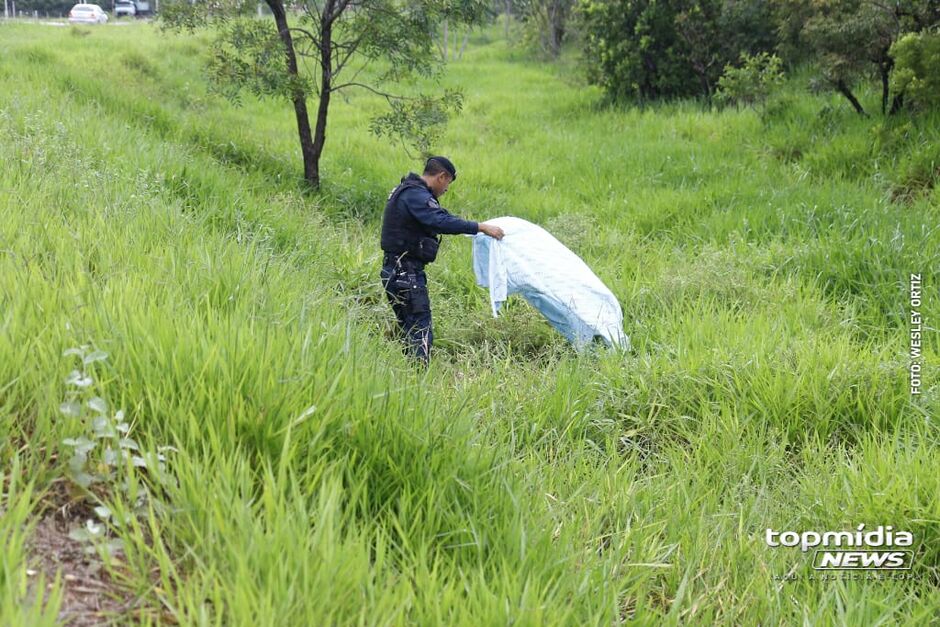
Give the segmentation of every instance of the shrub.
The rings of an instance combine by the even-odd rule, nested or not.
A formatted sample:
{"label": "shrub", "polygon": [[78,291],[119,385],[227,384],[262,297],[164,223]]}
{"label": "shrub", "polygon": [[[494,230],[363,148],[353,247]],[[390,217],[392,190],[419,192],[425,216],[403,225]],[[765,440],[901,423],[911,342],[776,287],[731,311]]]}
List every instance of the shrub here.
{"label": "shrub", "polygon": [[580,7],[586,40],[587,73],[589,80],[603,87],[612,100],[649,99],[671,95],[689,95],[697,90],[691,69],[679,62],[684,54],[674,26],[676,11],[671,5],[645,2],[585,0]]}
{"label": "shrub", "polygon": [[725,66],[724,73],[718,82],[718,89],[716,95],[717,101],[728,104],[751,106],[765,101],[773,87],[783,82],[782,62],[780,58],[775,55],[763,52],[756,55],[742,54],[741,59],[742,67]]}
{"label": "shrub", "polygon": [[893,45],[890,53],[896,63],[891,77],[891,85],[895,93],[901,94],[915,108],[927,109],[940,106],[940,33],[910,33],[904,36]]}

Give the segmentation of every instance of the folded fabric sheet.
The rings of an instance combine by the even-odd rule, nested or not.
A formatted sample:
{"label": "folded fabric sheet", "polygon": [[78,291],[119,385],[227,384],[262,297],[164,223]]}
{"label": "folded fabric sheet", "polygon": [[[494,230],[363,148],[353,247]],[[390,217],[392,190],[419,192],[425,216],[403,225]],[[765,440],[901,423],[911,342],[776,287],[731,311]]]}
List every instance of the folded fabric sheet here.
{"label": "folded fabric sheet", "polygon": [[489,290],[492,310],[495,318],[503,302],[512,294],[519,293],[576,347],[581,348],[599,336],[609,346],[629,348],[629,337],[622,331],[623,317],[620,305],[612,293],[579,257],[541,227],[520,218],[500,217],[485,222],[502,227],[505,235],[500,241],[481,233],[473,236],[473,266],[477,284]]}

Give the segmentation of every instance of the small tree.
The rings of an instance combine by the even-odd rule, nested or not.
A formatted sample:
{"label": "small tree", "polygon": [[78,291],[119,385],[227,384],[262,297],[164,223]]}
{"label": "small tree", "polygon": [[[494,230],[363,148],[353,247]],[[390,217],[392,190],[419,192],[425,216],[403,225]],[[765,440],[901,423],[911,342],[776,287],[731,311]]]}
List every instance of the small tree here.
{"label": "small tree", "polygon": [[575,5],[575,0],[522,0],[519,4],[519,9],[526,26],[527,38],[532,44],[536,44],[541,51],[549,58],[556,58],[560,53],[562,44],[568,34],[570,18]]}
{"label": "small tree", "polygon": [[[321,184],[320,161],[325,144],[328,114],[333,94],[358,87],[384,97],[391,106],[391,112],[374,120],[371,128],[378,134],[397,134],[426,152],[449,113],[461,109],[460,93],[448,90],[440,98],[427,95],[408,97],[384,89],[412,76],[438,76],[443,63],[434,52],[434,35],[441,20],[470,24],[481,21],[486,4],[478,0],[437,0],[418,2],[391,0],[306,0],[298,6],[299,20],[290,20],[283,0],[264,0],[273,15],[273,24],[251,17],[255,4],[240,0],[215,0],[210,3],[178,0],[164,3],[161,17],[164,27],[177,30],[213,26],[219,28],[212,45],[209,75],[215,89],[236,101],[243,90],[260,97],[282,97],[292,101],[304,166],[304,178],[315,189]],[[306,103],[314,95],[318,100],[315,124],[312,133]],[[312,71],[304,72],[299,61],[313,63]],[[368,79],[363,72],[379,70]]]}

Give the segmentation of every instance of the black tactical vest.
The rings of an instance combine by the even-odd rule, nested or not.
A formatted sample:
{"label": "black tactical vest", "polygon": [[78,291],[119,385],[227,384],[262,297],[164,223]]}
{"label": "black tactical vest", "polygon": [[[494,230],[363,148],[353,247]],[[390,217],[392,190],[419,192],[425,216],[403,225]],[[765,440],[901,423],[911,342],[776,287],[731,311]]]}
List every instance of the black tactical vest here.
{"label": "black tactical vest", "polygon": [[384,251],[399,254],[406,251],[417,249],[418,242],[421,237],[434,236],[422,224],[415,220],[405,207],[398,204],[399,196],[407,189],[415,187],[428,189],[420,178],[409,175],[391,192],[384,210],[383,221],[381,233],[381,247]]}

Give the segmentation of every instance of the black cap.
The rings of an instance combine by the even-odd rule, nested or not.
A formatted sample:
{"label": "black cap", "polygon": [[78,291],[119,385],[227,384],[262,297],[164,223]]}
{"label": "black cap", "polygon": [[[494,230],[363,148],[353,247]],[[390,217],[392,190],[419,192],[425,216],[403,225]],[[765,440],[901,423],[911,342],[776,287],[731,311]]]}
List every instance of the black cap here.
{"label": "black cap", "polygon": [[455,181],[456,177],[456,169],[452,162],[447,158],[443,156],[432,156],[426,161],[425,169],[427,170],[433,161],[434,162],[448,172]]}

